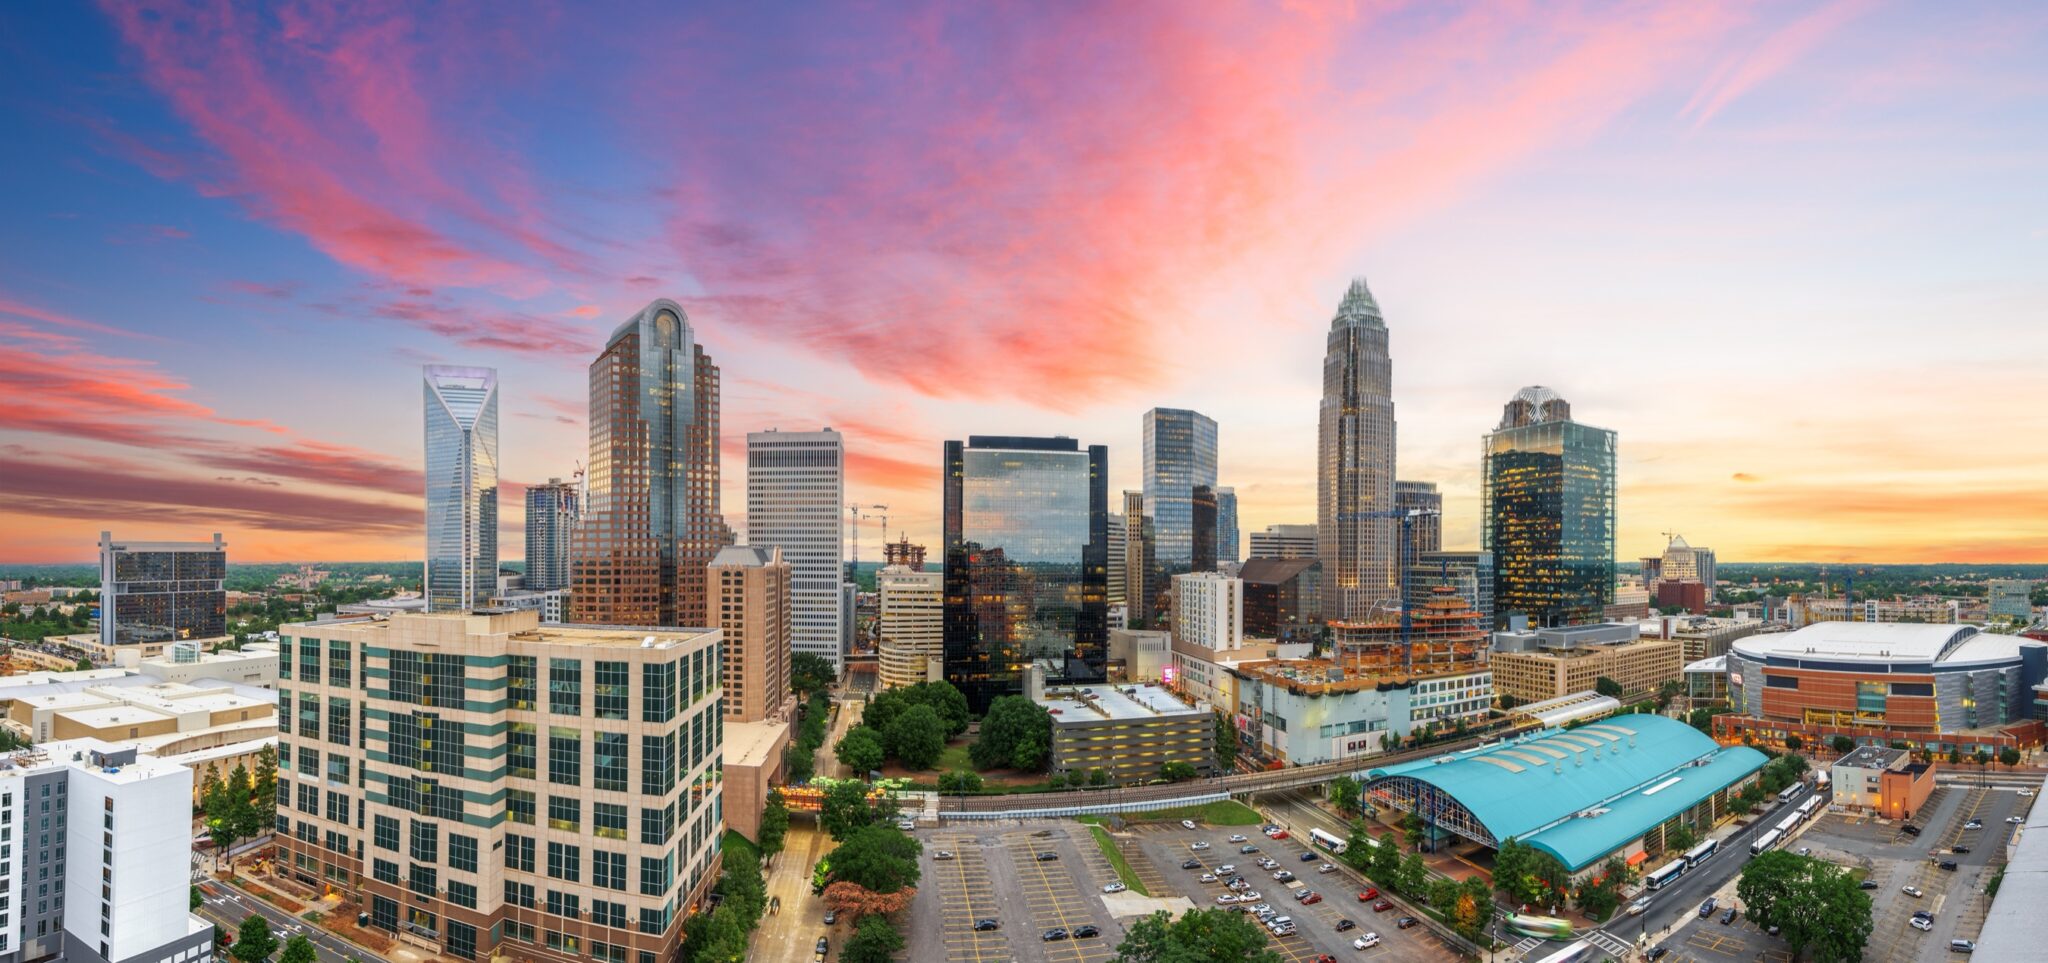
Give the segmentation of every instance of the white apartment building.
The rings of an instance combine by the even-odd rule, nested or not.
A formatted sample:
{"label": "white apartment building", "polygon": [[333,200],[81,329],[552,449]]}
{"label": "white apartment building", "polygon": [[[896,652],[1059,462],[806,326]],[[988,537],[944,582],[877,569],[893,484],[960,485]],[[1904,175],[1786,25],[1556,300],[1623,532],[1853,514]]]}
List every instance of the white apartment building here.
{"label": "white apartment building", "polygon": [[906,566],[888,566],[876,574],[879,597],[879,633],[878,652],[880,684],[883,689],[943,678],[943,572],[916,571]]}
{"label": "white apartment building", "polygon": [[845,504],[843,436],[829,428],[813,432],[771,430],[748,433],[747,500],[747,544],[760,548],[780,548],[792,569],[793,651],[814,653],[829,660],[837,670],[843,667],[844,642],[851,627],[844,625],[843,558],[840,524]]}
{"label": "white apartment building", "polygon": [[1175,639],[1213,651],[1231,651],[1243,648],[1244,636],[1243,580],[1213,572],[1179,574],[1172,578],[1174,599],[1172,630]]}
{"label": "white apartment building", "polygon": [[1318,525],[1314,524],[1277,524],[1268,526],[1264,531],[1249,534],[1249,558],[1316,558]]}

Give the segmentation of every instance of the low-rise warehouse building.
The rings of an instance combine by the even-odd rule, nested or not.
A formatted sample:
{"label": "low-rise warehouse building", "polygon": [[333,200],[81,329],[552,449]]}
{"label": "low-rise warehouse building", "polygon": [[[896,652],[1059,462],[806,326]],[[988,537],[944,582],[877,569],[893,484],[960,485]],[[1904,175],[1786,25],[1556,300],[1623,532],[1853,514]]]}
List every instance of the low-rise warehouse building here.
{"label": "low-rise warehouse building", "polygon": [[1894,819],[1910,819],[1912,814],[1921,810],[1934,789],[1935,773],[1929,764],[1915,761],[1908,750],[1877,746],[1864,746],[1851,751],[1833,764],[1830,770],[1834,804],[1848,808],[1869,811]]}
{"label": "low-rise warehouse building", "polygon": [[1666,835],[1684,824],[1702,833],[1736,813],[1732,798],[1757,777],[1767,758],[1749,747],[1723,747],[1686,724],[1653,714],[1628,714],[1566,730],[1550,730],[1476,749],[1370,770],[1364,790],[1366,801],[1388,822],[1412,811],[1423,819],[1426,837],[1435,842],[1459,838],[1493,849],[1510,837],[1555,857],[1578,879],[1591,874],[1611,856],[1635,866],[1666,850]]}

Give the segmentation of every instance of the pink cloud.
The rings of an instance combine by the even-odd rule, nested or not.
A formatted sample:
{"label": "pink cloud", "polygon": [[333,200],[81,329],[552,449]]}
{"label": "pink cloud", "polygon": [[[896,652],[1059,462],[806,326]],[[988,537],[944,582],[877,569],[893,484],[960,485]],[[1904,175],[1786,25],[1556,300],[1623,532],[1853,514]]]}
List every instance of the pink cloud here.
{"label": "pink cloud", "polygon": [[1726,106],[1807,55],[1823,41],[1875,6],[1875,0],[1835,0],[1771,33],[1751,50],[1723,63],[1680,112],[1679,117],[1691,117],[1693,130],[1701,129]]}

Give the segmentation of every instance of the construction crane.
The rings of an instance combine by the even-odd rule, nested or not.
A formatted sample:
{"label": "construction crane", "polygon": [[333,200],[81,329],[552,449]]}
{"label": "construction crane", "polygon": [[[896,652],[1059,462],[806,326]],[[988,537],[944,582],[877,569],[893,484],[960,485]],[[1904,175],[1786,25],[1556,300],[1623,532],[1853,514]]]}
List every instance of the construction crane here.
{"label": "construction crane", "polygon": [[859,562],[858,549],[859,520],[864,517],[878,517],[865,514],[864,509],[880,511],[885,514],[879,516],[883,523],[884,535],[886,540],[886,513],[889,506],[876,504],[864,505],[850,502],[847,506],[849,513],[849,528],[851,535],[851,557],[847,573],[846,581],[855,582]]}
{"label": "construction crane", "polygon": [[[1336,516],[1338,521],[1358,519],[1398,519],[1401,523],[1402,543],[1406,544],[1415,519],[1421,517],[1441,517],[1441,510],[1433,508],[1396,508],[1382,510],[1341,513]],[[1412,648],[1411,643],[1412,613],[1404,594],[1399,603],[1401,614],[1401,636],[1404,674],[1412,675]],[[1406,575],[1404,570],[1401,575],[1404,588]]]}

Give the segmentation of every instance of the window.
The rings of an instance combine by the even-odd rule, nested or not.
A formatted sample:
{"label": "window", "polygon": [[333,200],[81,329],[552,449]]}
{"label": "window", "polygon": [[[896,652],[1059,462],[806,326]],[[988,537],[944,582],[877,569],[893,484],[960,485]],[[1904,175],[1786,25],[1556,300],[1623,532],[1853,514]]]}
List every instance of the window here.
{"label": "window", "polygon": [[580,918],[580,899],[577,895],[561,893],[550,889],[546,895],[546,911],[550,914],[572,918]]}
{"label": "window", "polygon": [[534,838],[509,833],[506,837],[505,849],[506,857],[505,864],[507,869],[530,873],[535,870],[536,849]]}
{"label": "window", "polygon": [[509,656],[507,689],[510,708],[517,710],[532,710],[536,707],[537,685],[536,660],[534,656]]}
{"label": "window", "polygon": [[298,680],[319,683],[321,675],[320,642],[316,639],[301,639],[299,645]]}
{"label": "window", "polygon": [[449,855],[448,864],[451,869],[467,872],[476,872],[478,868],[478,842],[475,838],[450,833],[448,837],[448,845]]}
{"label": "window", "polygon": [[567,727],[550,727],[549,733],[550,741],[549,781],[558,784],[575,786],[581,784],[581,730]]}
{"label": "window", "polygon": [[348,795],[338,792],[329,791],[326,795],[326,819],[346,824],[350,817],[350,799]]}
{"label": "window", "polygon": [[507,880],[504,884],[504,897],[503,901],[507,904],[530,909],[535,908],[535,890],[533,884]]}
{"label": "window", "polygon": [[325,778],[331,782],[347,785],[350,780],[351,763],[348,757],[339,753],[328,756]]}
{"label": "window", "polygon": [[[383,929],[395,931],[397,929],[398,909],[396,902],[384,897],[372,895],[371,908],[372,924]],[[396,871],[394,866],[392,882],[396,882]]]}
{"label": "window", "polygon": [[641,736],[643,765],[641,794],[649,796],[665,796],[674,790],[676,776],[675,765],[676,760],[674,733],[673,731],[657,736]]}
{"label": "window", "polygon": [[573,659],[550,658],[549,664],[550,713],[575,716],[581,714],[581,663]]}
{"label": "window", "polygon": [[594,785],[597,790],[623,793],[629,791],[628,741],[624,733],[597,732],[593,734]]}
{"label": "window", "polygon": [[506,791],[506,819],[512,823],[533,824],[536,818],[536,794],[530,791],[510,789]]}
{"label": "window", "polygon": [[600,661],[594,665],[595,677],[594,708],[598,719],[624,720],[628,718],[629,706],[629,663]]}
{"label": "window", "polygon": [[[317,750],[301,746],[297,751],[298,761],[297,770],[309,778],[316,777],[320,774],[320,754]],[[280,755],[282,759],[282,751]]]}
{"label": "window", "polygon": [[552,878],[573,882],[580,882],[580,846],[552,842],[547,842],[547,875]]}
{"label": "window", "polygon": [[298,797],[296,807],[301,812],[315,816],[319,816],[320,791],[317,786],[301,784],[298,788]]}
{"label": "window", "polygon": [[639,929],[643,933],[658,935],[666,931],[670,915],[667,907],[658,908],[641,908],[640,913]]}
{"label": "window", "polygon": [[321,710],[319,696],[301,693],[299,697],[298,722],[297,735],[307,738],[318,739],[321,734]]}
{"label": "window", "polygon": [[376,858],[373,862],[373,875],[377,880],[396,885],[399,881],[398,866],[393,862]]}
{"label": "window", "polygon": [[347,746],[352,745],[352,726],[351,703],[348,698],[329,698],[327,716],[327,741],[336,745]]}
{"label": "window", "polygon": [[[292,725],[292,712],[294,703],[292,693],[288,690],[280,689],[278,693],[277,710],[278,728],[281,733],[290,733]],[[289,678],[290,674],[288,664],[281,671],[280,678]]]}
{"label": "window", "polygon": [[641,840],[642,844],[665,845],[672,837],[675,826],[674,808],[672,804],[658,809],[641,808]]}
{"label": "window", "polygon": [[672,854],[665,854],[660,858],[640,857],[640,891],[641,895],[660,896],[667,892],[671,884],[673,875],[672,864]]}
{"label": "window", "polygon": [[551,795],[548,799],[549,827],[553,829],[575,831],[580,829],[581,817],[581,801],[575,797]]}
{"label": "window", "polygon": [[431,867],[412,865],[410,869],[408,887],[414,894],[430,897],[436,896],[438,891],[437,880],[437,871]]}
{"label": "window", "polygon": [[616,928],[624,928],[628,926],[625,904],[593,899],[591,906],[591,917],[593,922],[599,925]]}
{"label": "window", "polygon": [[1799,676],[1766,675],[1765,680],[1766,686],[1774,688],[1799,689]]}
{"label": "window", "polygon": [[394,818],[378,815],[373,817],[373,845],[380,849],[396,852],[399,842],[399,822]]}
{"label": "window", "polygon": [[674,663],[650,663],[642,665],[642,722],[666,722],[672,720],[675,712],[676,670]]}
{"label": "window", "polygon": [[439,837],[439,826],[433,823],[415,820],[410,822],[410,856],[413,861],[423,863],[433,863],[438,861]]}
{"label": "window", "polygon": [[351,687],[353,682],[351,645],[348,641],[330,640],[328,644],[328,685],[340,687]]}
{"label": "window", "polygon": [[477,908],[477,889],[475,885],[457,880],[451,879],[448,884],[448,900],[456,905],[472,909]]}
{"label": "window", "polygon": [[[474,927],[451,919],[446,921],[447,939],[445,946],[450,954],[459,958],[472,960],[476,958],[476,931]],[[467,887],[470,891],[468,902],[462,903],[453,896],[456,884],[451,883],[451,900],[471,908],[475,907],[474,887]]]}
{"label": "window", "polygon": [[602,838],[622,840],[627,839],[627,806],[605,803],[593,803],[593,822],[595,835]]}
{"label": "window", "polygon": [[592,865],[593,885],[602,888],[623,891],[626,886],[625,855],[593,850]]}
{"label": "window", "polygon": [[284,637],[280,642],[278,655],[279,675],[280,679],[290,679],[293,674],[293,651],[299,640],[289,637]]}
{"label": "window", "polygon": [[507,744],[508,772],[512,777],[535,779],[537,759],[536,727],[533,723],[511,722],[508,726]]}
{"label": "window", "polygon": [[606,963],[625,963],[626,947],[593,940],[590,944],[589,954],[592,959]]}

